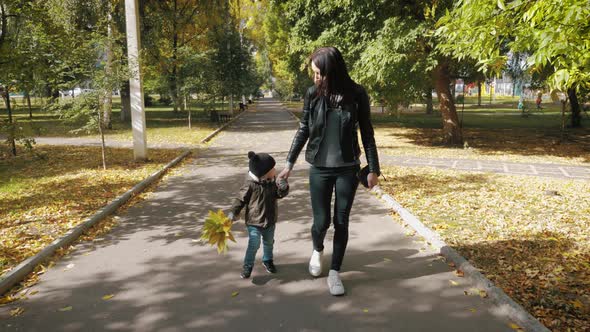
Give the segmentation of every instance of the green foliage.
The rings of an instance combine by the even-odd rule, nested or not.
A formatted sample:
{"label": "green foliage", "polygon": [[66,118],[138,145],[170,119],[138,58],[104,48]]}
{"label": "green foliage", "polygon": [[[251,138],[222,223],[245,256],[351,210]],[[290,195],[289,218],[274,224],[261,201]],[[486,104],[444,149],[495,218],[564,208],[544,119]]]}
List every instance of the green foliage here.
{"label": "green foliage", "polygon": [[[5,135],[6,148],[10,145],[13,140],[24,147],[25,151],[32,152],[33,148],[36,143],[34,138],[29,137],[23,129],[23,128],[17,120],[13,119],[12,123],[7,120],[9,119],[2,119],[0,122],[0,134]],[[0,151],[0,159],[4,158],[3,154],[4,155],[8,156],[10,152],[6,151]]]}
{"label": "green foliage", "polygon": [[590,86],[590,36],[588,32],[590,27],[590,4],[585,0],[554,1],[550,0],[526,1],[519,0],[511,1],[472,0],[461,1],[438,22],[437,36],[443,41],[437,48],[442,52],[460,59],[469,58],[477,60],[482,69],[498,73],[505,68],[508,58],[506,49],[516,53],[527,53],[526,61],[531,73],[540,72],[548,68],[553,69],[547,80],[550,87],[563,90],[571,87]]}
{"label": "green foliage", "polygon": [[57,114],[68,124],[77,126],[78,127],[71,130],[72,133],[99,133],[100,115],[100,111],[99,92],[94,91],[83,93],[83,94],[76,98],[65,98],[48,105],[47,110],[49,112]]}

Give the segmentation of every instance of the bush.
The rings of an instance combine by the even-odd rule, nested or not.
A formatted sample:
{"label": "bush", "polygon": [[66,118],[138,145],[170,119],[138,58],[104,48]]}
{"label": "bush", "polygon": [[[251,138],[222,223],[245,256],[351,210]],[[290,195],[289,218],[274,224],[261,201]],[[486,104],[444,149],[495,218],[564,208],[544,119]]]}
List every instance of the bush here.
{"label": "bush", "polygon": [[153,106],[154,104],[154,98],[148,94],[144,94],[144,106]]}
{"label": "bush", "polygon": [[158,101],[160,104],[168,106],[172,104],[172,100],[169,96],[163,95],[161,95]]}

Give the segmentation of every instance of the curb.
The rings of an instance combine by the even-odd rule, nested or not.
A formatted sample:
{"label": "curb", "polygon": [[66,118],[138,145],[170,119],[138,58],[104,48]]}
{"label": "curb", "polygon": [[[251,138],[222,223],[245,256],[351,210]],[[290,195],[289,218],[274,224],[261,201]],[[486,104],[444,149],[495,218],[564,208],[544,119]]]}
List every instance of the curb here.
{"label": "curb", "polygon": [[103,207],[92,216],[68,231],[65,235],[55,240],[38,253],[22,262],[10,271],[0,277],[0,294],[3,294],[33,271],[35,267],[46,259],[54,254],[56,250],[73,242],[89,228],[112,213],[134,196],[161,177],[165,171],[174,166],[191,153],[191,151],[187,150],[167,164],[161,169],[137,184],[132,188]]}
{"label": "curb", "polygon": [[209,141],[214,137],[220,132],[230,125],[235,121],[240,118],[243,114],[247,112],[247,110],[240,113],[231,120],[220,127],[210,134],[200,141],[201,143],[205,143]]}
{"label": "curb", "polygon": [[285,110],[287,112],[297,121],[299,122],[301,120],[296,116],[295,115],[295,114],[285,106],[283,104],[283,107]]}
{"label": "curb", "polygon": [[440,237],[440,236],[425,225],[415,216],[410,212],[399,204],[395,199],[386,193],[377,186],[372,191],[382,198],[388,206],[397,212],[405,223],[410,226],[436,248],[443,257],[454,263],[456,268],[462,270],[466,276],[479,288],[485,290],[492,301],[498,307],[493,309],[495,314],[502,314],[507,316],[522,328],[527,331],[534,332],[550,332],[550,330],[512,299],[491,281],[482,274],[470,263],[454,249],[446,244]]}

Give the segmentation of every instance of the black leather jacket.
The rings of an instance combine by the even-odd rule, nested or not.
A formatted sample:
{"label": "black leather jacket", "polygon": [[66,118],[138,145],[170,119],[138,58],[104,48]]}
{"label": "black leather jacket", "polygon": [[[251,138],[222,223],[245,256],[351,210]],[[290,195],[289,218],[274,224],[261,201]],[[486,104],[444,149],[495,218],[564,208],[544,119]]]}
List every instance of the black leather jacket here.
{"label": "black leather jacket", "polygon": [[[374,132],[370,118],[370,107],[368,94],[362,86],[358,85],[355,91],[353,102],[342,105],[341,132],[340,145],[344,162],[352,162],[359,159],[361,152],[358,140],[357,128],[360,128],[361,137],[370,172],[380,175],[380,169],[377,149],[374,137]],[[322,140],[324,136],[327,105],[327,97],[316,97],[316,87],[312,86],[307,90],[304,100],[303,112],[298,129],[293,140],[287,159],[288,164],[294,164],[307,141],[307,147],[305,155],[306,161],[313,165]]]}

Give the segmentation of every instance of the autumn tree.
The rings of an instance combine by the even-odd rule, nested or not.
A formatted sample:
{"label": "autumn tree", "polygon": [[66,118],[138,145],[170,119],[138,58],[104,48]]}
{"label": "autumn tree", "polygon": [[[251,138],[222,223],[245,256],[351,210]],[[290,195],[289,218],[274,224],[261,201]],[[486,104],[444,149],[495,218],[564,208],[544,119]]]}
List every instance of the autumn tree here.
{"label": "autumn tree", "polygon": [[440,19],[437,35],[442,40],[437,47],[441,52],[459,59],[471,58],[477,60],[483,69],[499,73],[506,67],[509,57],[505,51],[504,46],[513,54],[526,54],[526,63],[531,74],[551,70],[546,80],[550,88],[561,90],[569,96],[572,109],[572,127],[580,126],[581,120],[576,93],[590,87],[590,12],[590,4],[585,0],[554,1],[550,0],[527,1],[517,0],[512,1],[464,0],[456,2],[452,10]]}

